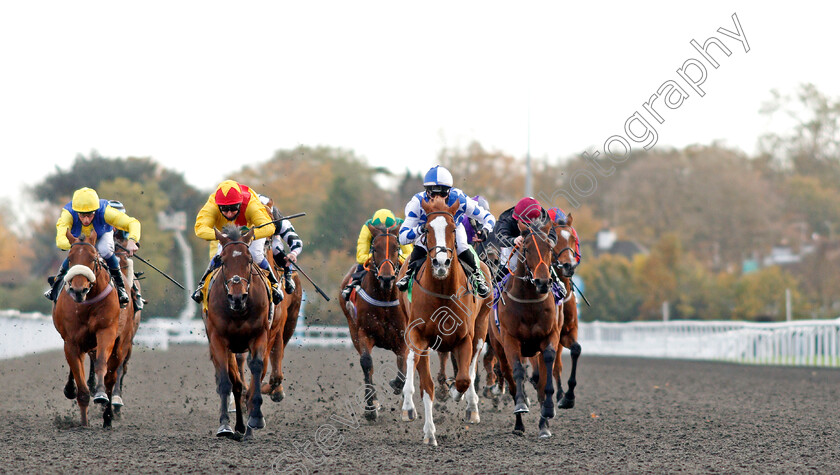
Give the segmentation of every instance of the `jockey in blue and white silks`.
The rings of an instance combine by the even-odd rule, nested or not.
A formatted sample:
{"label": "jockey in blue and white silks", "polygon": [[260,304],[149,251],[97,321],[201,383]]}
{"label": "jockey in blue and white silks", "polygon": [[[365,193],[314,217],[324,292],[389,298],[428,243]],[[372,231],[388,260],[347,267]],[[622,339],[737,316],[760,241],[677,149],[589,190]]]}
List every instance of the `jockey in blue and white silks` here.
{"label": "jockey in blue and white silks", "polygon": [[426,258],[427,250],[423,229],[426,223],[426,215],[421,205],[422,201],[428,201],[434,196],[446,197],[446,204],[452,206],[456,201],[460,203],[454,217],[456,228],[456,250],[459,259],[469,274],[472,274],[478,294],[482,297],[488,296],[489,289],[474,255],[469,246],[465,229],[462,220],[472,219],[481,224],[489,233],[495,224],[495,218],[488,210],[481,207],[477,201],[471,198],[458,188],[453,188],[453,179],[451,173],[445,168],[436,165],[426,173],[424,180],[425,192],[415,194],[405,207],[405,220],[400,229],[399,238],[400,244],[415,244],[409,263],[409,269],[405,276],[396,284],[399,289],[405,291],[413,275]]}

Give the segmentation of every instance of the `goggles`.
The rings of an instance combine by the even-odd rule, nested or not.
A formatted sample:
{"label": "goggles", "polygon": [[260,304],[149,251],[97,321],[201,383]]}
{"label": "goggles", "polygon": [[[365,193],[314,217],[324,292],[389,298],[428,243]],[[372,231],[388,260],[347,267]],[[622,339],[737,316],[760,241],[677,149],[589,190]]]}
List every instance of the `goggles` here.
{"label": "goggles", "polygon": [[224,213],[233,212],[238,212],[240,209],[240,204],[234,204],[230,205],[219,205],[219,210]]}

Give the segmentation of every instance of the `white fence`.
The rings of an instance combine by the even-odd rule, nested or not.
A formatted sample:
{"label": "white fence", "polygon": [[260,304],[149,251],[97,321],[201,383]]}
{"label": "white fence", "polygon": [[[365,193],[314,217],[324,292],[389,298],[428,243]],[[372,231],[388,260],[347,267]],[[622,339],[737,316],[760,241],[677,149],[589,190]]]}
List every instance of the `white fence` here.
{"label": "white fence", "polygon": [[[731,321],[686,321],[617,323],[603,322],[580,323],[579,340],[586,355],[598,355],[731,361],[740,363],[840,367],[840,319],[828,320],[805,320],[786,323],[758,323]],[[34,313],[24,313],[14,310],[2,310],[0,314],[0,359],[21,356],[38,352],[62,349],[63,343],[54,327],[50,316]],[[199,318],[185,322],[174,319],[155,318],[142,322],[134,344],[165,350],[173,343],[188,343],[207,344],[203,323]],[[347,327],[305,325],[301,315],[290,345],[312,347],[353,346]]]}
{"label": "white fence", "polygon": [[614,323],[602,322],[580,323],[578,338],[585,354],[643,357],[733,361],[738,363],[835,367],[840,366],[840,319],[796,321],[787,323],[760,323],[729,321],[683,321]]}

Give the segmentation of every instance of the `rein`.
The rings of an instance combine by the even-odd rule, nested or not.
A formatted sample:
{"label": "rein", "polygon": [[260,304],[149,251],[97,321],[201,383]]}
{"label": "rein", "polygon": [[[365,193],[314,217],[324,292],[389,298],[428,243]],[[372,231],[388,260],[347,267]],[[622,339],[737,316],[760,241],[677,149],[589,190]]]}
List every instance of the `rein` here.
{"label": "rein", "polygon": [[[229,280],[225,271],[225,263],[222,261],[221,269],[222,277],[226,291],[230,296],[229,284],[238,284],[244,281],[246,286],[245,291],[246,294],[250,291],[250,278],[242,277],[235,273]],[[228,246],[234,244],[240,244],[246,246],[246,250],[245,251],[249,257],[249,270],[252,266],[254,262],[251,262],[250,251],[245,243],[241,241],[231,241],[222,246],[222,251]],[[249,273],[253,276],[253,271]]]}

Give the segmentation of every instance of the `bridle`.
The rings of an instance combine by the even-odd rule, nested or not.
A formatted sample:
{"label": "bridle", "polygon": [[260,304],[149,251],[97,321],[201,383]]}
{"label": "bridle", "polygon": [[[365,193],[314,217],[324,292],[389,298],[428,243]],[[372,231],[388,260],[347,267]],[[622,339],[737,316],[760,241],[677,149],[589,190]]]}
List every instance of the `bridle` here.
{"label": "bridle", "polygon": [[[225,289],[228,295],[231,295],[229,287],[229,284],[237,285],[244,281],[245,283],[245,294],[248,294],[250,287],[250,278],[241,276],[237,274],[228,279],[225,270],[226,263],[222,259],[221,268],[222,278],[224,283]],[[253,264],[253,259],[247,244],[241,241],[232,241],[222,245],[222,251],[223,253],[225,248],[231,245],[239,244],[245,246],[245,252],[249,259],[248,268],[251,268]]]}
{"label": "bridle", "polygon": [[[454,257],[454,249],[445,246],[437,245],[432,248],[429,248],[428,251],[429,258],[433,260],[436,258],[438,252],[442,251],[446,253],[448,259],[452,260]],[[437,214],[449,216],[454,223],[455,219],[453,214],[447,211],[433,211],[426,214],[427,218],[426,223],[424,227],[426,230],[426,234],[428,234],[427,226],[428,226],[431,220],[429,217]]]}
{"label": "bridle", "polygon": [[[558,252],[554,251],[552,246],[552,268],[555,269],[558,274],[562,271],[563,265],[559,261],[560,257],[567,251],[571,252],[575,263],[571,265],[574,270],[579,264],[579,260],[582,256],[571,247],[566,247]],[[552,226],[555,231],[559,228],[571,228],[571,226],[567,225],[556,224]],[[574,239],[577,241],[577,238]]]}
{"label": "bridle", "polygon": [[[516,276],[514,272],[510,268],[510,260],[508,260],[508,269],[513,277],[519,279],[529,282],[534,285],[536,285],[534,275],[534,270],[528,264],[523,252],[522,259],[522,264],[524,267],[526,272],[524,276]],[[534,248],[536,249],[540,262],[537,264],[536,269],[540,269],[540,266],[545,266],[550,276],[551,274],[551,269],[549,265],[543,257],[538,245],[536,236],[534,232],[531,232],[526,239],[530,238],[534,243]],[[516,246],[512,252],[512,253],[517,252],[520,246]],[[523,244],[522,248],[524,252],[525,248]]]}
{"label": "bridle", "polygon": [[[374,273],[374,276],[378,277],[381,273],[382,268],[386,263],[390,263],[396,274],[399,267],[398,263],[394,261],[394,259],[390,258],[390,238],[398,239],[397,237],[387,232],[384,233],[374,237],[371,242],[371,250],[372,256],[371,263],[373,264],[372,268],[367,269]],[[376,240],[382,237],[385,237],[386,243],[385,259],[383,260],[377,265],[376,251],[375,246]]]}
{"label": "bridle", "polygon": [[78,245],[84,245],[89,246],[93,249],[94,253],[94,257],[93,261],[94,265],[93,270],[94,275],[97,275],[101,267],[101,262],[100,257],[98,251],[94,245],[86,241],[78,241],[71,244],[71,248]]}

